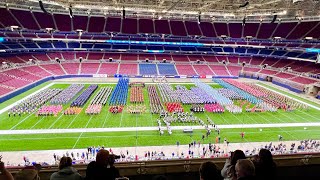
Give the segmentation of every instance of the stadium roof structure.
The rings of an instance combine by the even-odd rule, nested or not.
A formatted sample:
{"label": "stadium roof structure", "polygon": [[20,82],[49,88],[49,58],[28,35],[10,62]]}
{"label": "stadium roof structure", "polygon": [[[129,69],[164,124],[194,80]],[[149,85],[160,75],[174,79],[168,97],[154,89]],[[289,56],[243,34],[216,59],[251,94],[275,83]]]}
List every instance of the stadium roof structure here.
{"label": "stadium roof structure", "polygon": [[[139,17],[175,19],[184,19],[188,20],[193,19],[200,19],[206,21],[210,21],[243,20],[245,17],[247,21],[254,20],[272,20],[275,15],[284,20],[296,20],[320,19],[320,0],[236,0],[96,0],[92,1],[86,0],[42,0],[45,9],[49,12],[68,12],[70,7],[74,14],[105,15],[123,15],[123,11],[129,17]],[[7,0],[0,3],[0,6],[5,6],[11,8],[30,8],[36,10],[40,10],[39,4],[39,0]]]}

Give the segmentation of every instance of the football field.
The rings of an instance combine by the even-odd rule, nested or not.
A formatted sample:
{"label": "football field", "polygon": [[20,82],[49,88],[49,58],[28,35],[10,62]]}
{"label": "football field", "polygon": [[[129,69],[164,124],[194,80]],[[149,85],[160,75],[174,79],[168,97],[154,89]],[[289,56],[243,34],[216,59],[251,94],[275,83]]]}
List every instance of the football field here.
{"label": "football field", "polygon": [[[209,137],[202,141],[201,136],[206,133],[206,130],[201,128],[195,128],[192,134],[183,133],[178,127],[196,127],[200,125],[196,123],[172,123],[173,130],[172,135],[169,135],[166,130],[162,136],[159,135],[157,119],[159,118],[159,114],[151,114],[147,88],[143,88],[144,104],[146,107],[146,112],[141,114],[132,114],[127,111],[126,106],[131,105],[128,97],[127,104],[122,112],[117,114],[110,113],[108,105],[104,106],[100,114],[96,115],[89,115],[85,114],[85,110],[88,106],[90,102],[102,87],[110,87],[114,88],[116,84],[98,84],[98,88],[84,106],[80,114],[76,115],[65,115],[61,112],[56,116],[35,116],[35,113],[11,116],[9,117],[7,112],[0,114],[0,137],[1,151],[34,150],[85,148],[89,146],[94,146],[103,145],[107,147],[141,146],[162,145],[174,145],[178,141],[182,144],[187,144],[193,141],[201,141],[204,143],[214,143],[218,134],[213,131]],[[298,109],[291,111],[278,110],[277,112],[243,112],[239,114],[234,114],[229,112],[219,113],[195,113],[195,116],[207,123],[208,118],[212,119],[217,126],[221,128],[220,139],[226,138],[231,142],[278,141],[278,135],[282,135],[284,140],[320,139],[320,112],[317,104],[274,88],[268,87],[293,98],[315,106],[316,108],[310,107],[306,109]],[[38,91],[41,87],[50,86],[49,88],[58,88],[65,89],[71,84],[46,83],[30,90],[0,105],[2,109],[27,96]],[[183,105],[184,111],[190,111],[191,105]],[[189,89],[195,85],[191,83],[179,84],[184,85]],[[219,84],[209,83],[214,88],[221,88]],[[241,140],[240,132],[245,132],[245,138]],[[69,108],[70,104],[63,105],[63,109]],[[171,83],[173,88],[177,84]],[[85,84],[85,88],[89,86],[91,84]],[[165,127],[164,122],[161,126]]]}

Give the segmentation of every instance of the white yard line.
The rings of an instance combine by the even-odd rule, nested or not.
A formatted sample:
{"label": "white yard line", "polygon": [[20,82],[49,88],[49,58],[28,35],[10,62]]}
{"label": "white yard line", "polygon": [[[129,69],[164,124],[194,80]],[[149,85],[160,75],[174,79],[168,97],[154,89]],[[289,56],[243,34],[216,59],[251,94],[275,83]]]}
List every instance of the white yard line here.
{"label": "white yard line", "polygon": [[20,121],[9,130],[12,130],[22,123],[26,120],[32,115],[35,113],[32,113],[30,114],[22,120]]}
{"label": "white yard line", "polygon": [[57,117],[56,120],[50,125],[48,129],[51,129],[56,123],[63,115],[63,113],[61,113],[61,114],[58,119]]}
{"label": "white yard line", "polygon": [[38,119],[37,123],[36,123],[29,129],[32,129],[43,120],[45,116],[43,116],[40,120]]}
{"label": "white yard line", "polygon": [[42,88],[30,94],[19,100],[4,108],[0,110],[0,114],[1,114],[7,111],[13,107],[17,105],[28,98],[36,94],[41,91],[46,89],[52,86],[53,85],[55,84],[53,83],[51,83]]}
{"label": "white yard line", "polygon": [[[6,135],[15,134],[41,134],[60,133],[58,134],[65,133],[71,133],[92,132],[115,132],[136,131],[158,131],[158,127],[121,127],[119,128],[89,128],[67,129],[48,129],[26,130],[0,130],[0,135],[3,135],[8,134]],[[223,125],[219,125],[220,130],[221,129],[240,128],[268,128],[301,127],[305,127],[320,126],[320,123],[273,123],[271,124],[243,124]],[[202,126],[171,126],[172,130],[182,130],[191,128],[195,130],[198,129],[204,129],[204,127]]]}
{"label": "white yard line", "polygon": [[[76,115],[67,127],[68,129],[71,125],[75,120],[81,112],[80,113]],[[81,111],[82,111],[82,110],[81,109]]]}
{"label": "white yard line", "polygon": [[[72,149],[74,149],[76,146],[78,142],[83,134],[83,131],[79,136]],[[86,125],[85,128],[87,128],[87,126],[88,126],[90,122],[93,117],[94,116],[91,116]]]}
{"label": "white yard line", "polygon": [[[283,129],[284,128],[280,127],[278,128],[282,130],[282,131],[290,136],[296,140],[298,140],[298,138],[297,138]],[[270,122],[270,121],[266,119],[262,116],[259,114],[258,115],[269,122]],[[275,115],[276,118],[283,122],[285,121],[283,121],[276,116]],[[307,123],[303,123],[301,124],[305,124]],[[272,115],[272,114],[271,113],[271,115]]]}
{"label": "white yard line", "polygon": [[231,124],[220,114],[222,113],[218,113],[219,115],[223,120],[226,124]]}
{"label": "white yard line", "polygon": [[125,109],[123,107],[123,109],[121,113],[120,125],[118,126],[121,127],[122,126],[123,114]]}
{"label": "white yard line", "polygon": [[296,101],[309,106],[315,109],[320,110],[320,108],[318,107],[305,102],[297,99],[288,95],[282,93],[277,91],[261,85],[259,84],[255,84],[258,86],[269,90],[276,93],[289,98],[292,99],[294,99]]}
{"label": "white yard line", "polygon": [[102,127],[103,129],[105,126],[106,121],[107,123],[107,118],[109,117],[110,111],[106,108],[104,109],[107,109],[107,115],[105,117]]}
{"label": "white yard line", "polygon": [[[301,116],[300,116],[294,112],[290,112],[292,113],[296,116],[297,116],[302,119],[303,119],[307,122],[313,122],[315,121],[311,121]],[[281,115],[285,116],[290,119],[291,119],[296,122],[301,122],[299,121],[298,121],[290,117],[290,113],[289,116],[284,113],[281,113]]]}
{"label": "white yard line", "polygon": [[81,137],[83,133],[83,131],[80,135],[72,148],[73,149],[74,149]]}

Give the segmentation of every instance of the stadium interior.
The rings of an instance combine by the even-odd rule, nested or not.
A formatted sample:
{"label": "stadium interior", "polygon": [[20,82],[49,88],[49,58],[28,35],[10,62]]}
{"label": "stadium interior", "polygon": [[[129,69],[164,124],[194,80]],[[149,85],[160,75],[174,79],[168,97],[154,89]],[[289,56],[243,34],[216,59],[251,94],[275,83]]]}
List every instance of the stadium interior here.
{"label": "stadium interior", "polygon": [[[191,140],[196,140],[195,146],[204,132],[214,133],[212,142],[203,138],[201,142],[206,145],[217,142],[215,137],[220,137],[220,126],[223,133],[230,129],[230,138],[232,142],[240,144],[243,151],[248,150],[241,143],[271,142],[280,143],[285,135],[283,144],[297,142],[315,144],[319,145],[320,85],[320,0],[314,0],[160,0],[99,0],[95,1],[73,0],[6,0],[0,2],[0,132],[0,155],[4,154],[4,162],[9,161],[4,152],[68,149],[72,150],[108,144],[107,148],[133,147],[174,146],[184,145],[187,147]],[[152,179],[154,175],[166,175],[168,179],[199,179],[199,168],[202,162],[213,161],[220,171],[230,154],[227,150],[219,156],[198,155],[197,157],[179,156],[181,148],[176,155],[166,159],[151,159],[138,158],[137,153],[132,153],[133,158],[115,163],[121,175],[133,179]],[[296,152],[274,152],[274,160],[277,165],[277,179],[320,178],[320,147],[315,145],[315,150]],[[43,165],[40,175],[41,179],[50,179],[51,174],[59,170],[57,165]],[[77,137],[64,145],[63,136],[58,140],[44,142],[51,135],[58,139],[60,135],[72,136],[72,132]],[[77,161],[75,167],[85,177],[88,160],[88,156],[86,161]],[[17,174],[23,167],[7,163],[7,167],[13,175]],[[187,119],[188,123],[183,120],[165,119],[176,113]],[[138,140],[139,135],[154,138],[154,142]],[[83,134],[92,133],[85,142],[81,142]],[[90,137],[101,136],[98,142],[90,142]],[[36,147],[37,133],[42,140]],[[107,142],[118,140],[112,136],[120,136],[121,142]],[[251,160],[256,153],[246,153]],[[249,138],[244,141],[239,138],[240,131],[242,138]],[[200,120],[189,120],[188,110],[191,118]],[[22,138],[36,138],[29,141]],[[191,127],[193,136],[188,134]],[[78,115],[83,121],[77,120]],[[256,132],[249,133],[255,128]]]}

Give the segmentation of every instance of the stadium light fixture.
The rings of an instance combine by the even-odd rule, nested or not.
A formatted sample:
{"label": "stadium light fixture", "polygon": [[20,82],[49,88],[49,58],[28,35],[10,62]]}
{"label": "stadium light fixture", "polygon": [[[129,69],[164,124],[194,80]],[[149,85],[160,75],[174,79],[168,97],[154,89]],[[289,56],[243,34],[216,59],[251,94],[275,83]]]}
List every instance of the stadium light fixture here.
{"label": "stadium light fixture", "polygon": [[53,32],[53,28],[45,28],[46,32],[51,34]]}
{"label": "stadium light fixture", "polygon": [[219,36],[223,39],[225,39],[229,36],[224,35]]}
{"label": "stadium light fixture", "polygon": [[10,26],[10,30],[12,31],[20,29],[19,28],[19,26]]}
{"label": "stadium light fixture", "polygon": [[313,40],[313,37],[305,37],[306,40]]}
{"label": "stadium light fixture", "polygon": [[81,29],[76,29],[76,33],[77,32],[79,36],[82,36],[83,30]]}

